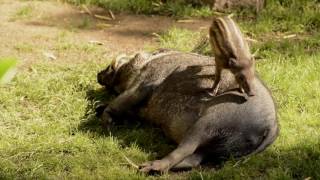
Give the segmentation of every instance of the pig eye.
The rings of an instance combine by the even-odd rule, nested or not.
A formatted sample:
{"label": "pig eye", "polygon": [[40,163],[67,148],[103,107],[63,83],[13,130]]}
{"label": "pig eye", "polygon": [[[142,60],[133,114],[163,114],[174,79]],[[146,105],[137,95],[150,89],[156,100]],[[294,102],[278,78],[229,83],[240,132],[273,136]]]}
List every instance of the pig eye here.
{"label": "pig eye", "polygon": [[244,82],[245,81],[245,77],[241,74],[240,75],[239,74],[237,78],[241,81]]}

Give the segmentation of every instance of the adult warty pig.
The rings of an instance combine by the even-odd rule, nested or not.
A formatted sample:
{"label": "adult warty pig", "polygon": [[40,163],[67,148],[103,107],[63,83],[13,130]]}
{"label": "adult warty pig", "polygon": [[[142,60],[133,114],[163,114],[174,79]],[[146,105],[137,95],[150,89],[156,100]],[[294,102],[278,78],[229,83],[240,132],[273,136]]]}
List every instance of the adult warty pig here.
{"label": "adult warty pig", "polygon": [[111,122],[111,117],[117,117],[133,109],[137,109],[137,114],[142,118],[161,127],[166,135],[178,143],[178,147],[165,157],[160,160],[145,163],[140,166],[140,170],[144,172],[157,171],[163,172],[172,169],[189,168],[197,166],[202,162],[224,157],[239,157],[260,152],[274,142],[278,134],[278,125],[274,103],[270,93],[257,76],[254,80],[256,95],[247,99],[240,93],[236,82],[230,73],[224,72],[217,97],[208,96],[208,90],[212,87],[215,71],[213,58],[190,53],[184,53],[172,51],[152,54],[144,53],[139,53],[131,59],[126,57],[120,58],[112,62],[112,64],[98,74],[98,82],[102,85],[115,90],[119,95],[107,105],[103,112],[102,117],[104,122]]}

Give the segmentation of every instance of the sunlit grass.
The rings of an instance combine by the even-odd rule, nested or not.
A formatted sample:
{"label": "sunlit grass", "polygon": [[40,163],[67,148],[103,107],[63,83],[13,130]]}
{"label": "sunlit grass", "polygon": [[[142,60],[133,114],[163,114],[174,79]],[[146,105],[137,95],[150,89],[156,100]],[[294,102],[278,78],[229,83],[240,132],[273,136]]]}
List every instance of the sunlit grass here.
{"label": "sunlit grass", "polygon": [[140,14],[153,14],[170,15],[180,17],[192,16],[195,17],[206,17],[212,15],[212,10],[207,6],[201,7],[194,7],[189,3],[182,1],[168,1],[164,3],[158,0],[134,0],[136,1],[128,0],[64,0],[64,1],[78,5],[81,4],[97,5],[106,9],[115,11],[116,12],[126,12]]}
{"label": "sunlit grass", "polygon": [[14,58],[0,58],[0,85],[1,85],[10,81],[14,76],[16,72],[16,68],[17,60]]}
{"label": "sunlit grass", "polygon": [[[61,31],[49,48],[58,56],[58,61],[44,61],[40,59],[29,67],[19,69],[17,76],[10,82],[0,88],[0,179],[144,179],[148,178],[187,179],[291,179],[320,178],[320,112],[320,85],[319,74],[320,70],[319,4],[313,0],[293,1],[279,1],[271,0],[266,9],[255,19],[250,13],[238,12],[235,17],[248,37],[258,40],[250,46],[254,50],[259,50],[258,55],[261,59],[257,60],[256,68],[261,78],[271,90],[277,104],[278,116],[281,127],[280,135],[276,142],[263,153],[240,160],[231,160],[216,169],[206,167],[198,168],[188,172],[166,174],[150,178],[138,172],[125,161],[124,154],[137,163],[164,157],[174,146],[162,135],[160,130],[140,123],[114,127],[110,133],[102,129],[94,113],[95,106],[103,101],[112,98],[107,92],[102,91],[96,81],[96,73],[103,68],[111,60],[102,56],[106,53],[104,49],[86,42],[79,42],[73,38],[73,32]],[[173,28],[159,36],[160,47],[186,51],[191,51],[201,34],[183,29]],[[190,7],[172,6],[170,11],[163,9],[147,11],[150,4],[144,0],[140,0],[135,4],[122,0],[112,5],[114,9],[138,13],[160,13],[184,16],[199,11]],[[20,53],[32,53],[42,50],[36,42],[31,41],[26,44],[21,42],[16,44],[15,50]],[[18,14],[22,17],[30,12],[22,9]],[[206,6],[199,13],[209,13]],[[104,6],[117,1],[104,1]],[[84,19],[84,28],[91,24]],[[294,33],[294,38],[283,38]]]}
{"label": "sunlit grass", "polygon": [[12,21],[24,19],[28,19],[32,17],[35,9],[34,6],[33,6],[29,4],[30,5],[26,5],[22,7],[12,15],[11,19]]}

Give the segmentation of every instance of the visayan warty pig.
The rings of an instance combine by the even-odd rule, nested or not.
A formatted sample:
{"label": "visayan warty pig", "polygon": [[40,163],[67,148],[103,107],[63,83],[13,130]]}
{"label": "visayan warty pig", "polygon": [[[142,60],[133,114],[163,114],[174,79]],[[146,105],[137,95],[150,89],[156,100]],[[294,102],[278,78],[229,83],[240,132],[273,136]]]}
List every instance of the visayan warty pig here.
{"label": "visayan warty pig", "polygon": [[191,53],[185,53],[173,51],[158,53],[138,53],[133,58],[121,57],[112,62],[106,69],[98,73],[98,82],[105,87],[114,89],[119,95],[107,105],[102,114],[102,120],[106,123],[110,123],[114,117],[118,117],[134,108],[139,117],[161,127],[165,134],[178,144],[177,148],[162,159],[142,164],[139,169],[143,172],[158,171],[163,172],[171,169],[190,168],[197,166],[203,162],[225,157],[239,157],[263,151],[267,147],[275,141],[279,131],[274,102],[268,89],[256,75],[254,79],[255,91],[255,96],[246,99],[239,91],[237,83],[231,73],[227,72],[223,73],[218,95],[214,97],[208,95],[208,91],[212,87],[215,73],[215,64],[211,57],[204,56]]}

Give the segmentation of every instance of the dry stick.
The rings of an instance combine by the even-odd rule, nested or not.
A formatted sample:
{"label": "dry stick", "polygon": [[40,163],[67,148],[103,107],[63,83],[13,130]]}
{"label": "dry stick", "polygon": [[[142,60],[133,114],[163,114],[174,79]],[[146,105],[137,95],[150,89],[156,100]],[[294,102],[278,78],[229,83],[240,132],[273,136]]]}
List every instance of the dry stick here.
{"label": "dry stick", "polygon": [[245,39],[250,42],[257,43],[258,41],[254,39],[247,37]]}
{"label": "dry stick", "polygon": [[108,10],[109,14],[114,21],[115,19],[115,17],[112,11],[110,10]]}
{"label": "dry stick", "polygon": [[99,19],[106,20],[112,20],[112,19],[106,16],[99,15],[95,14],[94,17]]}
{"label": "dry stick", "polygon": [[82,5],[82,7],[86,12],[87,13],[92,16],[93,14],[92,13],[86,5]]}
{"label": "dry stick", "polygon": [[183,19],[181,20],[176,21],[179,23],[191,23],[196,22],[194,20],[190,19]]}
{"label": "dry stick", "polygon": [[100,23],[96,25],[98,26],[96,27],[104,28],[108,28],[114,26],[112,24]]}
{"label": "dry stick", "polygon": [[103,45],[105,43],[95,40],[90,40],[89,43],[97,45]]}
{"label": "dry stick", "polygon": [[158,38],[160,38],[162,37],[158,34],[154,32],[153,31],[152,35]]}
{"label": "dry stick", "polygon": [[[114,19],[114,15],[112,13],[111,17],[113,18],[108,18],[110,17],[95,14],[94,15],[86,5],[82,5],[82,7],[87,14],[89,14],[89,15],[94,17],[98,19],[105,20],[110,20]],[[110,11],[109,12],[110,14]]]}
{"label": "dry stick", "polygon": [[136,169],[139,169],[139,166],[132,161],[126,156],[122,153],[122,154],[125,159],[129,164],[130,165]]}
{"label": "dry stick", "polygon": [[293,38],[297,36],[296,34],[290,34],[292,35],[287,35],[282,38],[284,39],[288,39]]}
{"label": "dry stick", "polygon": [[213,14],[219,16],[224,16],[226,14],[221,12],[215,11],[213,11]]}

